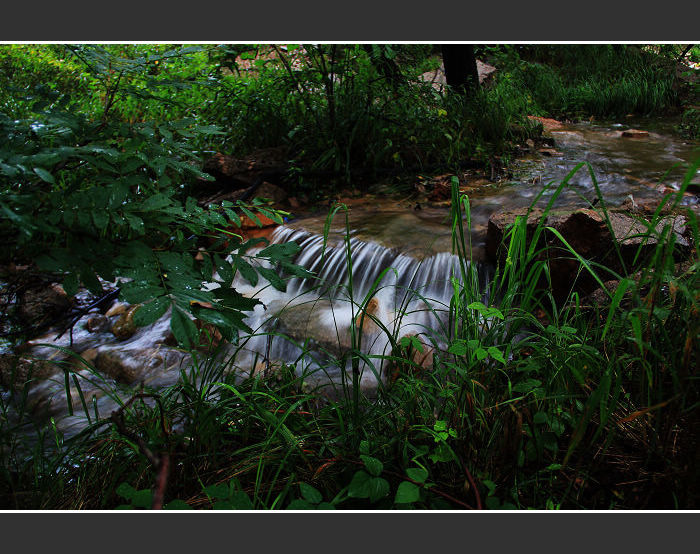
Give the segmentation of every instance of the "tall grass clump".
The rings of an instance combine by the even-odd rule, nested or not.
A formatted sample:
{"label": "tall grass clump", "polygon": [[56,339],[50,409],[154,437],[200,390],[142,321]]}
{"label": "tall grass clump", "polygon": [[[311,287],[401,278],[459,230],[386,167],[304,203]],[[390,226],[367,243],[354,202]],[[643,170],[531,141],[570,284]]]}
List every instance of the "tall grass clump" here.
{"label": "tall grass clump", "polygon": [[505,57],[500,53],[506,72],[520,84],[520,94],[529,95],[537,115],[580,118],[620,116],[630,114],[649,115],[667,112],[678,105],[678,85],[672,60],[631,46],[587,45],[561,45],[557,46],[523,47],[519,51],[511,47],[510,55]]}

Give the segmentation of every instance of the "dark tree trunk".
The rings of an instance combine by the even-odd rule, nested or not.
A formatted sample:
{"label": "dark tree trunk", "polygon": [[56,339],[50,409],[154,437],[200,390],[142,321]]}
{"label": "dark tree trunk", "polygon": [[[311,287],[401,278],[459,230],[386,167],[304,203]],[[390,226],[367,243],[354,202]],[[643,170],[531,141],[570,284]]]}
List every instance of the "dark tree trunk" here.
{"label": "dark tree trunk", "polygon": [[478,88],[479,84],[476,62],[473,45],[467,44],[444,44],[442,47],[442,54],[445,71],[447,85],[455,91],[465,95]]}

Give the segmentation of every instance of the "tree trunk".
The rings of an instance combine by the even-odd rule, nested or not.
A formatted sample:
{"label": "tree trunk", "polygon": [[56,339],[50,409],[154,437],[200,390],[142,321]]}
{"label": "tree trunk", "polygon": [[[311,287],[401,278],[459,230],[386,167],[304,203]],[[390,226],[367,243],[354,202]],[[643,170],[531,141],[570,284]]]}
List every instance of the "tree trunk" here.
{"label": "tree trunk", "polygon": [[478,73],[475,58],[473,45],[467,44],[444,44],[442,47],[442,54],[445,71],[447,85],[454,91],[467,96],[472,91],[477,89],[479,85]]}

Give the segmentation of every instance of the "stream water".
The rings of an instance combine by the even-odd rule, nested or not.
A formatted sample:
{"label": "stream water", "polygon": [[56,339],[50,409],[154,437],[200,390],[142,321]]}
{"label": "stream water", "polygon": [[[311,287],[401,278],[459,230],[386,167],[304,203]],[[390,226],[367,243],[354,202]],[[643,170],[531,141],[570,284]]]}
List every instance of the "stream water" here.
{"label": "stream water", "polygon": [[[361,364],[361,387],[370,392],[389,371],[384,357],[392,355],[388,334],[396,338],[414,335],[420,337],[427,354],[418,362],[427,365],[431,347],[439,347],[452,291],[451,276],[457,274],[457,258],[451,254],[451,232],[448,208],[424,206],[419,211],[406,204],[367,201],[349,210],[347,228],[343,213],[335,217],[325,249],[321,236],[326,216],[301,218],[275,229],[270,238],[272,242],[296,241],[301,247],[296,263],[317,274],[317,280],[293,278],[283,294],[263,282],[257,288],[238,278],[233,285],[245,295],[258,297],[262,303],[246,320],[255,333],[224,349],[231,370],[243,374],[272,371],[282,363],[292,363],[310,388],[326,385],[328,392],[347,377],[350,361],[347,354],[353,344],[349,330],[354,319],[357,327],[355,342],[366,356]],[[474,261],[481,258],[488,219],[495,211],[529,206],[547,182],[559,183],[581,161],[590,163],[604,200],[609,206],[620,206],[631,194],[637,200],[662,196],[664,191],[679,190],[687,164],[699,155],[698,146],[671,136],[668,122],[626,121],[607,124],[589,123],[568,125],[551,132],[557,150],[546,155],[535,152],[517,162],[512,180],[482,186],[470,193]],[[153,325],[136,331],[131,337],[120,341],[108,330],[118,316],[112,316],[108,324],[90,333],[86,324],[91,313],[75,325],[71,341],[67,334],[57,340],[54,333],[29,342],[31,356],[41,359],[69,359],[69,355],[58,347],[71,347],[98,370],[80,370],[80,390],[70,381],[74,415],[68,415],[63,371],[32,386],[28,403],[54,417],[60,430],[70,435],[84,426],[83,400],[92,414],[107,415],[119,405],[109,392],[116,383],[162,387],[176,383],[182,370],[192,364],[190,356],[168,345],[169,314]],[[571,178],[570,185],[557,200],[557,207],[586,206],[596,198],[594,179],[585,167]],[[489,279],[488,265],[474,262],[475,276],[484,290]],[[623,138],[622,131],[631,126],[650,131],[645,138]],[[344,238],[348,231],[353,273],[350,281]],[[687,193],[682,202],[698,210],[698,197]],[[539,200],[543,204],[551,198],[552,189]],[[117,394],[123,398],[130,394],[126,390]]]}

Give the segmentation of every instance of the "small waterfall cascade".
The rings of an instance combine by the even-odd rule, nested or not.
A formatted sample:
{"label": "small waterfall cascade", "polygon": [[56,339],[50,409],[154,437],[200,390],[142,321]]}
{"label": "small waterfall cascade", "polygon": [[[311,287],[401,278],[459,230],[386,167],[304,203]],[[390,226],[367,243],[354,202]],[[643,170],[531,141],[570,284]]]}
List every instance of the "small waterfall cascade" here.
{"label": "small waterfall cascade", "polygon": [[[326,242],[323,236],[281,225],[271,235],[271,243],[296,242],[300,248],[294,263],[314,274],[311,278],[291,277],[285,292],[279,292],[263,281],[254,287],[238,276],[233,286],[245,295],[256,297],[262,302],[246,320],[255,333],[240,340],[234,363],[243,371],[264,371],[284,363],[295,364],[298,373],[308,376],[308,382],[316,386],[342,382],[351,366],[348,354],[354,348],[362,353],[361,388],[371,390],[387,375],[387,357],[392,355],[391,344],[405,336],[416,335],[425,346],[424,363],[432,363],[432,348],[444,342],[439,339],[448,335],[446,325],[454,287],[462,281],[459,258],[448,252],[441,252],[422,259],[377,244],[350,237],[348,241],[332,239]],[[477,263],[471,264],[465,265],[476,290],[486,292],[490,277],[488,266]],[[354,322],[355,342],[351,339]]]}

